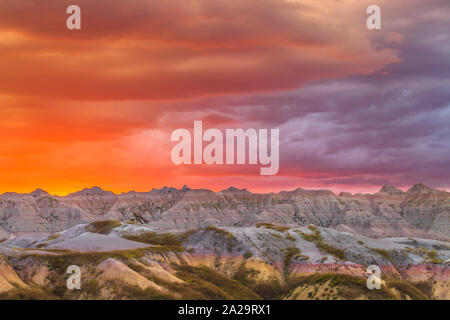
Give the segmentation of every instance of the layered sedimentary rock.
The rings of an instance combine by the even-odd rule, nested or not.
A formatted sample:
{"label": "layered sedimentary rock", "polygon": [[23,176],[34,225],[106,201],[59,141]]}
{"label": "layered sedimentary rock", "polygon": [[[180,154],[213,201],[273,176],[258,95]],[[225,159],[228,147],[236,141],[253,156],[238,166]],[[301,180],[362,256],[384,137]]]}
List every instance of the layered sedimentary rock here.
{"label": "layered sedimentary rock", "polygon": [[241,226],[252,226],[259,222],[266,222],[293,226],[314,225],[376,237],[397,236],[416,236],[448,239],[450,235],[450,193],[430,188],[422,184],[416,184],[406,192],[391,186],[385,186],[376,194],[358,194],[342,193],[337,195],[327,190],[308,190],[300,189],[267,194],[256,194],[248,191],[231,188],[218,192],[201,189],[194,190],[186,187],[180,189],[170,188],[156,189],[149,192],[129,192],[118,195],[96,187],[80,191],[63,197],[51,195],[39,189],[29,194],[6,193],[0,196],[0,234],[31,232],[57,232],[81,223],[87,223],[97,220],[114,219],[122,221],[132,221],[150,225],[161,230],[181,230],[214,225],[226,227]]}
{"label": "layered sedimentary rock", "polygon": [[[176,233],[156,233],[146,225],[123,223],[112,221],[103,221],[73,227],[65,231],[49,235],[23,235],[0,243],[0,283],[5,293],[0,292],[0,298],[35,297],[42,298],[49,294],[66,299],[129,299],[164,298],[208,299],[450,299],[450,242],[417,238],[388,238],[376,239],[312,225],[293,228],[265,223],[250,227],[236,227],[218,228],[213,226]],[[68,290],[66,286],[67,268],[72,264],[80,267],[82,278],[81,290]],[[382,286],[380,290],[370,290],[366,285],[368,265],[380,266]],[[121,246],[111,248],[112,242]]]}

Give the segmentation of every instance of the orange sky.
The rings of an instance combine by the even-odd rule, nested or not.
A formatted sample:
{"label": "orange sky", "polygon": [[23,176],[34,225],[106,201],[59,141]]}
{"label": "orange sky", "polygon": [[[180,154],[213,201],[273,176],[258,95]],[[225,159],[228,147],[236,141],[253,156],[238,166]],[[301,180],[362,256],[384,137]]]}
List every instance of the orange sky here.
{"label": "orange sky", "polygon": [[[39,187],[53,193],[64,194],[95,185],[117,192],[132,190],[145,191],[154,187],[187,185],[218,190],[231,185],[257,191],[279,190],[300,187],[323,187],[320,182],[329,173],[304,170],[299,162],[295,174],[282,166],[277,177],[259,177],[259,168],[214,167],[210,168],[176,167],[170,160],[170,132],[179,127],[192,128],[193,120],[203,120],[208,127],[265,125],[263,121],[242,120],[239,105],[227,105],[227,100],[267,93],[289,92],[314,81],[380,73],[385,66],[401,60],[392,48],[375,48],[365,27],[367,1],[348,0],[339,2],[328,0],[290,2],[279,0],[178,0],[158,1],[78,0],[74,1],[30,0],[0,0],[0,193],[8,191],[27,192]],[[68,31],[65,26],[65,8],[70,4],[78,4],[82,10],[82,31]],[[370,183],[355,186],[329,185],[325,187],[336,190],[371,191],[379,188]],[[398,34],[386,32],[380,37],[401,38]],[[377,174],[368,172],[361,174],[368,178]]]}

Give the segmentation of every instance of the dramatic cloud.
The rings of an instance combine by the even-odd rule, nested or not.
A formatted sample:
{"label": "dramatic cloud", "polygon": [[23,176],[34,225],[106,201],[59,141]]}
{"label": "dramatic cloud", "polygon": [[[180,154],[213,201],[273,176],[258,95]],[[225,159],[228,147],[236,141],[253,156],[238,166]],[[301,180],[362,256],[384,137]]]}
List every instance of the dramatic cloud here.
{"label": "dramatic cloud", "polygon": [[[382,31],[369,31],[365,26],[365,9],[370,1],[341,1],[323,0],[305,1],[260,0],[118,1],[76,1],[83,9],[82,31],[68,31],[65,27],[65,8],[74,1],[28,0],[18,1],[0,0],[0,169],[2,173],[0,191],[28,191],[38,186],[53,192],[67,193],[88,185],[100,185],[115,191],[144,190],[165,185],[203,187],[217,190],[232,185],[258,191],[267,191],[305,187],[357,191],[373,191],[386,182],[405,187],[419,181],[441,188],[450,188],[450,89],[449,33],[450,4],[447,0],[419,1],[379,1],[382,11]],[[272,177],[259,177],[259,168],[246,166],[174,166],[170,160],[170,132],[179,127],[192,128],[194,120],[202,120],[205,127],[230,128],[281,128],[281,163],[279,175]]]}
{"label": "dramatic cloud", "polygon": [[355,0],[348,5],[336,5],[335,1],[321,0],[290,3],[278,0],[245,0],[135,1],[131,2],[118,0],[77,1],[83,11],[82,31],[68,31],[65,26],[65,9],[72,1],[34,0],[0,0],[0,39],[1,58],[0,92],[38,97],[83,100],[184,99],[210,95],[243,93],[293,88],[312,80],[358,74],[368,74],[383,68],[387,64],[399,61],[392,49],[375,50],[367,36],[363,23],[366,16],[364,6]]}

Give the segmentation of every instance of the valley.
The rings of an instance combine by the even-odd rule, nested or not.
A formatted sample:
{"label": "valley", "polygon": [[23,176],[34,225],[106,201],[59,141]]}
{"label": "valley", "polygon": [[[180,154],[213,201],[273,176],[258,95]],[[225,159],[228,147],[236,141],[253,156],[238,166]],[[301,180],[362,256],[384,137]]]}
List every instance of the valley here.
{"label": "valley", "polygon": [[[131,192],[119,195],[94,187],[64,197],[52,196],[42,190],[27,194],[4,194],[0,196],[0,299],[311,299],[339,300],[344,299],[450,299],[449,193],[417,184],[406,192],[386,186],[374,195],[333,194],[329,191],[300,189],[272,194],[253,194],[245,190],[230,188],[219,193],[203,190],[165,188],[145,193]],[[369,290],[366,285],[367,269],[371,265],[380,266],[382,285],[380,290]],[[81,271],[81,290],[71,290],[66,287],[69,275],[66,271],[70,265],[79,266]]]}

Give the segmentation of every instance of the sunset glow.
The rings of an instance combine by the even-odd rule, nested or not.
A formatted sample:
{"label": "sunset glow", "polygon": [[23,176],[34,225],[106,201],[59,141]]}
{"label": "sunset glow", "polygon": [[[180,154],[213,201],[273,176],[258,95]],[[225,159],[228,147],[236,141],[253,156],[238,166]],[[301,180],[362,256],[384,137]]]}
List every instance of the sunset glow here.
{"label": "sunset glow", "polygon": [[[220,0],[159,1],[141,0],[131,2],[115,0],[60,0],[0,0],[0,192],[29,192],[39,187],[60,196],[94,185],[119,193],[131,190],[146,191],[164,186],[206,188],[217,191],[232,186],[263,192],[302,188],[329,189],[335,191],[376,192],[384,183],[406,188],[420,181],[437,188],[450,189],[450,89],[449,33],[450,5],[448,0],[433,0],[434,7],[421,0],[377,1],[383,9],[383,29],[371,31],[366,28],[366,8],[372,1],[348,0],[344,1]],[[229,128],[280,128],[280,168],[277,176],[260,176],[258,166],[175,166],[170,159],[170,133],[177,128],[192,128],[194,120],[202,120],[206,127]],[[82,8],[82,31],[69,31],[65,26],[65,8],[74,2]]]}

